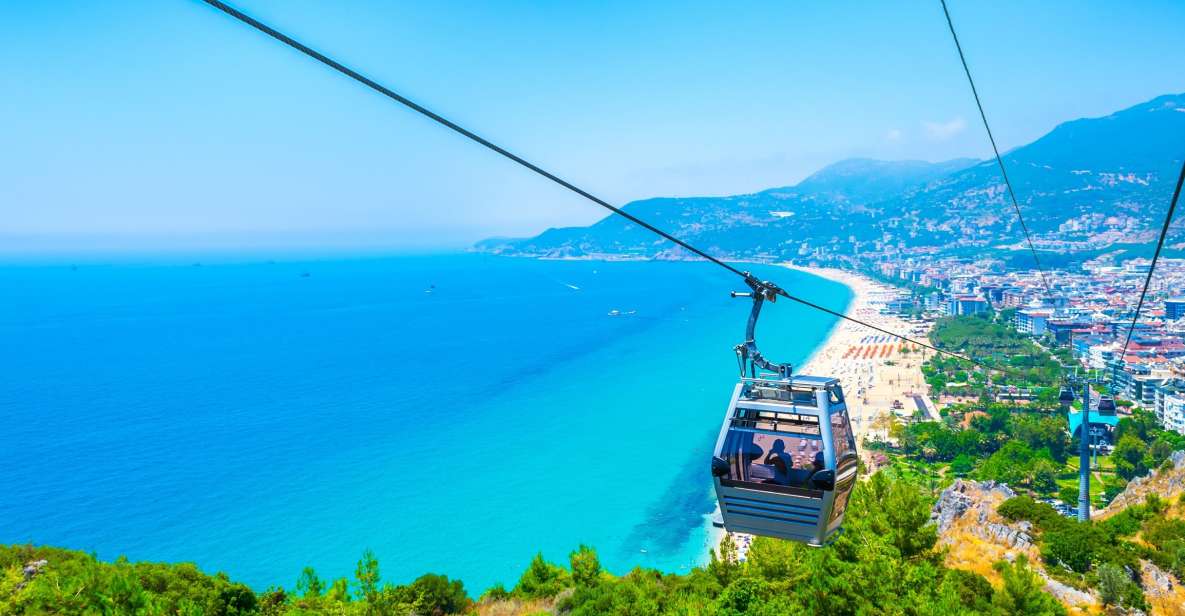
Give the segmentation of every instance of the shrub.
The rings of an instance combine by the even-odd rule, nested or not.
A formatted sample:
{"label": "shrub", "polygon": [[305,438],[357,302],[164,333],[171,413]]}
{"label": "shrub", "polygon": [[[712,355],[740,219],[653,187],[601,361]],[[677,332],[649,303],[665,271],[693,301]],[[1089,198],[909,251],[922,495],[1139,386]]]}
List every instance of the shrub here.
{"label": "shrub", "polygon": [[974,466],[974,461],[968,454],[962,453],[955,457],[950,466],[951,471],[957,475],[963,476],[971,472]]}
{"label": "shrub", "polygon": [[1013,614],[1030,616],[1065,616],[1066,610],[1057,600],[1042,590],[1044,584],[1040,577],[1029,567],[1027,558],[1023,555],[1019,555],[1014,563],[999,562],[994,566],[1001,574],[1004,586],[996,593],[993,603],[1005,614]]}
{"label": "shrub", "polygon": [[1110,605],[1143,609],[1148,609],[1141,589],[1131,578],[1125,569],[1117,565],[1107,563],[1100,566],[1097,572],[1099,593],[1104,605]]}
{"label": "shrub", "polygon": [[569,577],[567,573],[563,568],[547,562],[539,552],[534,558],[512,592],[515,597],[529,599],[549,598],[553,597],[566,587]]}
{"label": "shrub", "polygon": [[1026,520],[1031,522],[1039,529],[1043,531],[1059,528],[1069,522],[1048,504],[1037,501],[1028,495],[1022,495],[1007,499],[996,509],[1000,515],[1011,521]]}
{"label": "shrub", "polygon": [[1099,553],[1108,543],[1105,534],[1097,527],[1090,523],[1069,522],[1043,533],[1041,555],[1048,564],[1065,566],[1078,573],[1087,572]]}

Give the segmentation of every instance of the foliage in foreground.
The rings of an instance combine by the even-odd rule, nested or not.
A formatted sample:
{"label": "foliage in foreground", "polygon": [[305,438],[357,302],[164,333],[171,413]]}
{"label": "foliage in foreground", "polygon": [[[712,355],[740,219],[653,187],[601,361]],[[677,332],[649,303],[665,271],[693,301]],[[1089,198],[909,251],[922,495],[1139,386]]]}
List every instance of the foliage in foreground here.
{"label": "foliage in foreground", "polygon": [[[738,562],[731,541],[723,542],[722,556],[686,575],[670,575],[639,568],[617,578],[602,570],[594,550],[583,545],[571,554],[569,567],[560,567],[537,555],[511,591],[496,585],[474,604],[460,582],[430,573],[407,585],[383,584],[378,561],[368,551],[359,562],[354,580],[323,581],[312,569],[304,569],[292,590],[272,589],[258,594],[220,574],[207,576],[191,564],[132,563],[122,559],[107,564],[80,552],[40,547],[0,546],[0,614],[187,614],[232,615],[407,614],[438,615],[469,612],[507,600],[551,606],[556,613],[642,615],[653,614],[754,615],[791,613],[956,615],[965,614],[1064,614],[1062,606],[1042,590],[1042,582],[1023,559],[997,565],[1004,583],[996,589],[981,575],[945,567],[934,527],[929,521],[930,499],[920,487],[881,473],[858,485],[852,496],[844,532],[831,548],[815,549],[761,537],[753,542],[746,563]],[[25,576],[25,565],[43,559],[48,562],[34,576]]]}
{"label": "foliage in foreground", "polygon": [[[1142,590],[1138,583],[1141,559],[1150,561],[1162,569],[1172,572],[1179,579],[1185,578],[1185,521],[1168,517],[1165,513],[1172,505],[1153,494],[1141,505],[1129,506],[1121,512],[1102,521],[1081,522],[1061,516],[1050,506],[1026,496],[1014,497],[1003,502],[997,511],[1009,520],[1028,520],[1038,530],[1037,538],[1042,557],[1050,573],[1073,585],[1097,588],[1104,603],[1147,610],[1147,605]],[[1185,495],[1177,506],[1185,508]]]}

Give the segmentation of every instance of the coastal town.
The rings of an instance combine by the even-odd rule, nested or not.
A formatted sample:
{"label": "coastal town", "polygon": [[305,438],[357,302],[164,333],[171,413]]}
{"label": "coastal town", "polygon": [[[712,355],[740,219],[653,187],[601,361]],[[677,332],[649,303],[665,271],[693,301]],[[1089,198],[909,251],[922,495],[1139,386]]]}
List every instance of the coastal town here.
{"label": "coastal town", "polygon": [[883,312],[913,321],[930,322],[943,316],[977,315],[991,311],[1005,313],[1016,330],[1047,349],[1068,349],[1080,370],[1098,370],[1112,394],[1153,411],[1165,428],[1185,435],[1185,319],[1185,298],[1180,295],[1185,286],[1185,259],[1161,258],[1134,328],[1131,321],[1151,264],[1149,259],[1137,258],[1121,261],[1109,256],[1088,261],[1077,270],[1016,270],[1006,270],[1000,259],[964,259],[949,257],[931,259],[915,258],[878,264],[876,272],[898,285],[896,295],[881,304]]}

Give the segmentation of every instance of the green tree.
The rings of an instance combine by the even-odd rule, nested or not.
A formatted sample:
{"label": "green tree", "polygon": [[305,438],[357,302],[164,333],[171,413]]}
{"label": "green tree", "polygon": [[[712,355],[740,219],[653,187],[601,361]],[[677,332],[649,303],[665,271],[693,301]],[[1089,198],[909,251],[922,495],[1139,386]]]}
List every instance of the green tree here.
{"label": "green tree", "polygon": [[355,576],[358,587],[358,598],[367,602],[371,610],[377,609],[380,598],[379,586],[380,578],[379,563],[372,550],[366,549],[357,564]]}
{"label": "green tree", "polygon": [[1023,554],[1018,556],[1014,564],[1003,561],[996,563],[995,568],[1002,574],[1003,586],[995,594],[993,602],[1004,614],[1020,616],[1065,616],[1066,609],[1053,597],[1042,590],[1043,584],[1040,578],[1029,566],[1027,558]]}
{"label": "green tree", "polygon": [[949,569],[945,574],[938,591],[939,599],[930,613],[933,616],[956,616],[976,614],[991,614],[995,611],[991,603],[992,596],[995,592],[990,582],[978,573],[956,569]]}
{"label": "green tree", "polygon": [[951,463],[950,469],[955,475],[963,476],[971,472],[974,466],[974,462],[970,455],[966,453],[959,453]]}
{"label": "green tree", "polygon": [[1043,534],[1041,553],[1044,560],[1051,565],[1068,567],[1075,572],[1084,573],[1088,571],[1100,550],[1106,550],[1108,541],[1102,532],[1090,522],[1071,522],[1054,529],[1048,530]]}
{"label": "green tree", "polygon": [[497,583],[484,592],[478,600],[483,603],[487,602],[504,601],[511,599],[512,595],[505,588],[503,584]]}
{"label": "green tree", "polygon": [[472,603],[467,594],[461,581],[457,580],[451,580],[446,576],[434,574],[426,574],[416,579],[408,588],[407,594],[413,613],[421,615],[441,616],[445,614],[457,614],[465,612]]}
{"label": "green tree", "polygon": [[534,599],[554,597],[567,585],[568,577],[567,573],[563,568],[548,562],[544,559],[541,553],[537,553],[526,570],[520,578],[512,593],[515,597]]}
{"label": "green tree", "polygon": [[1108,562],[1098,567],[1097,573],[1099,594],[1104,604],[1124,607],[1147,608],[1142,592],[1139,587],[1122,567]]}
{"label": "green tree", "polygon": [[1033,466],[1031,487],[1038,492],[1044,494],[1050,494],[1054,492],[1058,489],[1057,478],[1058,471],[1052,462],[1047,460],[1037,460]]}
{"label": "green tree", "polygon": [[977,473],[982,479],[993,480],[1015,486],[1027,483],[1031,473],[1034,456],[1032,449],[1026,444],[1020,441],[1013,440],[1006,443],[1002,448],[991,455],[981,464]]}
{"label": "green tree", "polygon": [[1145,464],[1147,468],[1156,468],[1169,459],[1175,449],[1173,444],[1167,439],[1162,436],[1158,436],[1152,443],[1148,451],[1148,455]]}
{"label": "green tree", "polygon": [[721,539],[717,550],[711,551],[708,569],[721,586],[727,586],[739,572],[740,566],[738,559],[738,551],[731,534],[726,533]]}
{"label": "green tree", "polygon": [[337,579],[332,583],[326,596],[331,601],[335,603],[347,603],[351,601],[351,597],[349,589],[349,583],[347,579],[343,577]]}
{"label": "green tree", "polygon": [[921,491],[903,482],[898,481],[891,483],[883,501],[884,512],[891,530],[888,537],[903,557],[909,558],[930,552],[937,542],[937,529],[930,519],[930,504]]}
{"label": "green tree", "polygon": [[752,542],[747,555],[746,570],[770,581],[791,579],[801,576],[801,562],[797,545],[791,542],[759,537]]}
{"label": "green tree", "polygon": [[599,580],[601,572],[601,566],[596,551],[585,545],[581,544],[578,549],[570,554],[570,564],[573,580],[578,585],[588,586],[595,585]]}
{"label": "green tree", "polygon": [[302,597],[309,598],[315,598],[321,596],[324,589],[323,581],[318,577],[315,571],[312,567],[305,567],[302,571],[295,585],[298,592]]}
{"label": "green tree", "polygon": [[1128,433],[1121,437],[1117,443],[1113,453],[1117,473],[1125,479],[1130,480],[1147,472],[1147,468],[1144,461],[1147,444],[1134,433]]}
{"label": "green tree", "polygon": [[759,610],[759,606],[771,596],[771,590],[766,582],[760,578],[750,577],[741,577],[737,581],[725,588],[717,600],[716,605],[719,615],[738,616],[755,613]]}

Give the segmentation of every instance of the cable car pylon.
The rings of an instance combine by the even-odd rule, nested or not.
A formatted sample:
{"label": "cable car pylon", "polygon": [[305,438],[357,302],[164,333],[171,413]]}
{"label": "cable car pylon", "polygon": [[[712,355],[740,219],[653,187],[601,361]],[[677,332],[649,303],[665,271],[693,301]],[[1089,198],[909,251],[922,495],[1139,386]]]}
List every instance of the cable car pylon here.
{"label": "cable car pylon", "polygon": [[[1075,397],[1075,390],[1080,388],[1082,396],[1082,410],[1078,433],[1080,441],[1079,462],[1079,493],[1077,519],[1081,522],[1090,521],[1090,480],[1092,447],[1094,439],[1090,425],[1091,385],[1106,383],[1102,377],[1084,377],[1075,373],[1066,377],[1066,383],[1059,395],[1059,403],[1069,411]],[[1100,400],[1100,412],[1105,411],[1103,403],[1107,398],[1103,396]],[[1110,398],[1110,412],[1114,412],[1115,407],[1113,398]]]}

